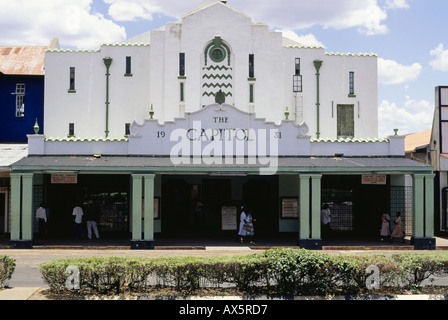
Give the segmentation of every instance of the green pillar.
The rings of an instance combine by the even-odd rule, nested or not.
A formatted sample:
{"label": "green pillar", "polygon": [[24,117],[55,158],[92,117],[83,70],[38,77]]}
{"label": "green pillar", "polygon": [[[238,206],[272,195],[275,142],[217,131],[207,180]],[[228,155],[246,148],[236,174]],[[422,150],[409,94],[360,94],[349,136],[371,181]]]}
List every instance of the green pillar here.
{"label": "green pillar", "polygon": [[145,202],[144,211],[144,240],[152,242],[154,241],[154,184],[155,174],[149,175],[144,175],[144,204]]}
{"label": "green pillar", "polygon": [[33,205],[32,207],[33,201],[33,173],[22,174],[22,240],[28,241],[33,241]]}
{"label": "green pillar", "polygon": [[14,249],[31,249],[33,246],[33,198],[33,173],[10,173],[11,185],[11,230],[10,247]]}
{"label": "green pillar", "polygon": [[132,207],[132,240],[137,241],[142,240],[142,187],[143,175],[135,175],[131,175],[132,179],[132,193],[131,197],[132,201],[131,205]]}
{"label": "green pillar", "polygon": [[413,177],[413,197],[414,211],[413,232],[414,248],[417,250],[435,250],[434,225],[434,174],[415,174]]}
{"label": "green pillar", "polygon": [[[155,175],[151,174],[132,174],[132,236],[131,247],[133,249],[154,249],[154,181]],[[142,224],[142,220],[144,221],[144,225]]]}
{"label": "green pillar", "polygon": [[103,60],[106,67],[106,103],[105,101],[106,107],[106,124],[105,133],[107,139],[109,136],[109,107],[110,103],[109,98],[109,91],[110,67],[112,63],[112,58],[108,57],[107,57],[103,59]]}
{"label": "green pillar", "polygon": [[320,215],[321,209],[321,181],[322,175],[311,175],[311,219],[312,219],[311,224],[312,227],[311,232],[311,239],[321,239],[321,213]]}
{"label": "green pillar", "polygon": [[313,62],[316,70],[316,105],[317,129],[316,136],[318,140],[320,137],[320,69],[322,66],[323,61],[319,60],[316,60]]}
{"label": "green pillar", "polygon": [[306,249],[314,250],[318,250],[322,249],[320,214],[321,202],[321,175],[307,174],[299,175],[299,246]]}
{"label": "green pillar", "polygon": [[15,241],[17,240],[21,240],[21,175],[16,173],[10,173],[11,195],[11,240]]}
{"label": "green pillar", "polygon": [[310,185],[309,181],[310,175],[300,175],[299,180],[299,240],[306,240],[310,238],[310,201],[309,203],[310,195]]}

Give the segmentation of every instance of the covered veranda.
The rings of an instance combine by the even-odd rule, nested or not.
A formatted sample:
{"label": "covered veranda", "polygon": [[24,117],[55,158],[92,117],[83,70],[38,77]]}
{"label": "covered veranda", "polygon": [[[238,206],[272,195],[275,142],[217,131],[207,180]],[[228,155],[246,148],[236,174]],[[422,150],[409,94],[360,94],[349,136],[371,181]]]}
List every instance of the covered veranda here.
{"label": "covered veranda", "polygon": [[[163,176],[170,175],[206,176],[215,175],[231,177],[240,176],[260,176],[260,165],[242,164],[174,165],[169,157],[102,156],[98,157],[78,156],[29,156],[12,165],[11,182],[11,223],[10,248],[31,248],[41,245],[35,238],[35,222],[34,213],[39,203],[45,200],[46,190],[42,182],[45,175],[68,173],[80,176],[96,175],[99,179],[111,175],[127,177],[129,182],[129,236],[122,238],[110,238],[108,243],[121,243],[133,249],[152,249],[162,246],[179,246],[191,243],[191,246],[206,246],[209,241],[227,246],[238,246],[234,235],[210,237],[195,234],[190,237],[185,235],[171,236],[162,233],[163,212],[155,212],[154,202],[158,197],[163,201],[161,181]],[[390,243],[391,246],[398,245],[416,249],[435,249],[434,226],[434,178],[431,166],[410,160],[398,157],[279,157],[275,174],[280,180],[278,191],[271,195],[277,200],[282,196],[296,197],[298,201],[298,218],[278,222],[278,232],[258,237],[256,245],[260,247],[278,246],[293,246],[315,250],[320,250],[329,246],[348,246],[357,245],[382,246],[387,245],[370,236],[342,237],[322,239],[320,217],[323,177],[340,176],[386,175],[390,185],[405,186],[405,175],[412,178],[412,233],[404,243]],[[88,247],[90,243],[75,243],[70,240],[47,239],[53,246],[65,243]],[[280,210],[272,214],[280,216]],[[160,213],[161,219],[154,219]]]}

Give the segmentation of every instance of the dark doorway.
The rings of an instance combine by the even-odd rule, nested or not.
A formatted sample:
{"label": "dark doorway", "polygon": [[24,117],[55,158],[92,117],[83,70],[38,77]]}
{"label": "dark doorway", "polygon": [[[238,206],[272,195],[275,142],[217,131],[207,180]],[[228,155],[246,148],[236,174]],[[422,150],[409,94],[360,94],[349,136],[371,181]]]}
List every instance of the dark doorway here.
{"label": "dark doorway", "polygon": [[322,203],[328,203],[332,214],[331,221],[331,226],[333,230],[333,236],[340,237],[348,235],[362,237],[373,237],[378,236],[381,222],[381,215],[386,212],[389,213],[390,194],[390,189],[389,184],[383,185],[364,185],[360,175],[354,175],[352,176],[324,176],[322,180]]}
{"label": "dark doorway", "polygon": [[205,223],[204,227],[214,232],[221,231],[221,211],[223,206],[227,206],[231,205],[231,179],[203,179],[203,189],[202,194],[203,196],[204,206],[203,210],[205,215]]}
{"label": "dark doorway", "polygon": [[88,199],[92,199],[99,208],[101,213],[98,225],[101,237],[129,236],[129,220],[128,198],[130,186],[129,175],[78,175],[77,184],[52,184],[50,175],[45,176],[46,190],[46,201],[49,208],[48,233],[50,237],[67,238],[73,237],[73,208],[77,205],[83,205],[87,203]]}
{"label": "dark doorway", "polygon": [[188,229],[189,223],[189,216],[192,209],[192,204],[190,200],[190,185],[181,179],[176,179],[163,182],[162,193],[163,197],[162,202],[162,230],[164,233],[171,234],[171,233],[178,234]]}
{"label": "dark doorway", "polygon": [[255,234],[258,235],[262,235],[273,234],[278,228],[278,210],[276,209],[278,204],[278,194],[277,189],[272,183],[272,181],[268,181],[267,178],[262,179],[252,179],[243,184],[243,204],[249,206],[253,211],[253,217],[256,221],[254,222]]}

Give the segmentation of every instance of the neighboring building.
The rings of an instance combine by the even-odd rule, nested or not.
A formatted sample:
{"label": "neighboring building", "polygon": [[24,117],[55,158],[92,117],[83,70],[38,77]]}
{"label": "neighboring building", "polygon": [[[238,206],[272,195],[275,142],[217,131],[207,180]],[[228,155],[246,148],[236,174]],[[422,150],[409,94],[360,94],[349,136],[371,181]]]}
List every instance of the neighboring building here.
{"label": "neighboring building", "polygon": [[44,66],[45,50],[59,47],[55,38],[49,46],[0,46],[0,143],[27,143],[27,134],[31,134],[36,121],[41,129],[43,129],[44,117],[44,78],[45,70]]}
{"label": "neighboring building", "polygon": [[266,24],[252,22],[248,16],[227,6],[225,1],[202,1],[179,21],[121,43],[103,45],[95,51],[48,50],[45,61],[45,128],[43,133],[28,135],[30,156],[14,164],[11,176],[12,214],[11,247],[31,247],[35,228],[32,216],[37,202],[44,201],[50,206],[54,236],[71,235],[70,219],[73,207],[78,202],[93,198],[103,208],[99,225],[104,232],[129,236],[132,248],[152,248],[158,234],[182,236],[186,234],[237,235],[239,210],[242,205],[251,205],[257,218],[257,235],[276,236],[287,233],[296,233],[301,248],[322,249],[320,210],[323,203],[329,204],[332,212],[332,227],[337,236],[377,237],[382,213],[404,211],[406,227],[417,248],[433,249],[435,244],[430,223],[433,213],[432,197],[433,175],[431,166],[405,158],[404,136],[395,135],[378,140],[377,56],[373,54],[331,54],[322,47],[307,47],[284,38],[280,32],[271,32]]}
{"label": "neighboring building", "polygon": [[432,130],[432,134],[429,141],[429,149],[430,157],[428,163],[433,165],[435,173],[435,228],[437,233],[442,234],[446,234],[448,231],[448,86],[439,86],[435,88],[435,108],[433,125]]}
{"label": "neighboring building", "polygon": [[430,157],[429,148],[432,132],[431,128],[424,131],[410,134],[406,135],[405,140],[405,147],[406,157],[410,159],[418,161],[424,163],[430,163]]}
{"label": "neighboring building", "polygon": [[44,117],[44,66],[45,50],[58,48],[57,38],[48,46],[0,46],[0,236],[10,232],[10,181],[11,165],[28,154],[27,135],[34,132],[36,123],[42,133]]}

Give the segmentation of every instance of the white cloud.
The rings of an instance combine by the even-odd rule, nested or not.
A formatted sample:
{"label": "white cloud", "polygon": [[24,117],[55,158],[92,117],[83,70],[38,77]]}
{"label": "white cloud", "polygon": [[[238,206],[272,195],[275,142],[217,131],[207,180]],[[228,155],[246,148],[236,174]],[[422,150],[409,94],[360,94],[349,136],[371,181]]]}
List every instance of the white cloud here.
{"label": "white cloud", "polygon": [[386,3],[386,8],[391,9],[405,9],[410,8],[409,3],[408,5],[407,0],[387,0]]}
{"label": "white cloud", "polygon": [[93,12],[92,7],[92,0],[43,0],[39,1],[27,0],[10,1],[6,0],[0,0],[0,30],[8,30],[0,33],[0,43],[12,45],[49,45],[53,37],[58,37],[61,47],[86,48],[84,49],[98,48],[101,43],[108,42],[115,42],[120,41],[126,38],[126,33],[124,28],[119,26],[112,21],[107,19],[100,13]]}
{"label": "white cloud", "polygon": [[[293,1],[287,0],[228,0],[227,4],[231,7],[247,14],[255,21],[267,23],[268,25],[278,29],[305,29],[314,26],[321,26],[325,28],[343,29],[350,28],[357,28],[359,32],[370,35],[387,33],[388,29],[384,23],[387,18],[387,9],[407,8],[406,0],[389,0],[384,8],[379,5],[377,0],[317,0],[313,1],[305,0],[297,0]],[[118,21],[131,21],[139,18],[151,20],[155,13],[178,18],[183,14],[191,12],[201,0],[103,0],[110,5],[109,16]]]}
{"label": "white cloud", "polygon": [[429,63],[433,68],[435,70],[444,71],[448,71],[448,48],[446,51],[444,47],[444,46],[441,42],[436,49],[430,51],[430,55],[435,57],[435,59],[429,62],[431,63]]}
{"label": "white cloud", "polygon": [[399,129],[398,134],[402,135],[431,129],[433,121],[434,108],[428,101],[411,99],[410,97],[406,97],[406,101],[403,106],[399,106],[395,103],[384,100],[381,103],[378,110],[379,114],[379,137],[383,138],[393,134],[393,129]]}
{"label": "white cloud", "polygon": [[404,65],[400,64],[395,61],[391,60],[387,60],[382,58],[378,58],[378,68],[379,82],[382,84],[399,84],[407,82],[414,81],[419,77],[421,73],[423,68],[421,64],[417,63],[410,65]]}
{"label": "white cloud", "polygon": [[105,3],[110,5],[108,13],[115,21],[133,21],[139,19],[152,20],[154,14],[163,10],[151,1],[137,0],[130,1],[116,0],[103,0]]}

